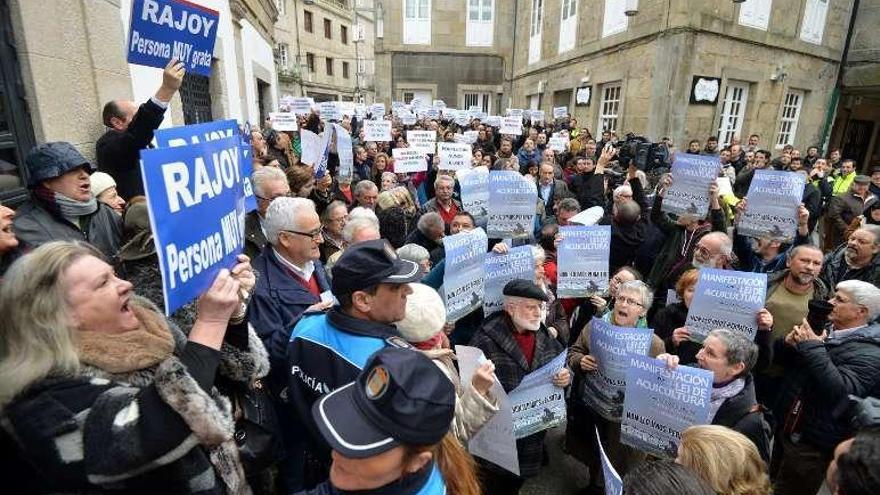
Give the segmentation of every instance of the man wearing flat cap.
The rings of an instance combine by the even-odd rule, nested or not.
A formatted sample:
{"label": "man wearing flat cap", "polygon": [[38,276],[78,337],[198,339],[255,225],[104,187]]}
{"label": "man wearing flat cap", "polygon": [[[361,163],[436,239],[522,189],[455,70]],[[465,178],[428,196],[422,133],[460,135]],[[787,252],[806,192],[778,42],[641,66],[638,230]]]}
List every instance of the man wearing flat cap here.
{"label": "man wearing flat cap", "polygon": [[[543,322],[545,316],[548,297],[544,291],[532,281],[517,279],[507,283],[503,289],[504,303],[503,311],[498,311],[487,318],[473,336],[470,345],[481,349],[487,358],[495,364],[495,373],[504,389],[508,393],[515,389],[526,375],[545,365],[565,350],[564,346],[551,336]],[[526,479],[537,474],[542,465],[544,435],[543,431],[517,440],[520,473],[518,477],[495,465],[481,460],[481,480],[485,491],[491,486],[491,493],[517,494]],[[563,367],[552,378],[553,384],[559,387],[569,386],[571,378],[570,370]]]}
{"label": "man wearing flat cap", "polygon": [[422,273],[419,264],[399,258],[391,245],[382,239],[361,242],[350,246],[339,259],[332,269],[331,291],[340,303],[327,312],[305,313],[295,326],[290,337],[287,357],[290,371],[288,394],[288,401],[295,409],[300,422],[305,425],[311,446],[307,450],[325,469],[323,473],[309,472],[319,480],[326,479],[326,468],[330,466],[329,448],[318,431],[310,411],[313,404],[323,396],[342,386],[355,380],[372,354],[386,347],[410,347],[399,335],[393,323],[405,318],[406,298],[412,291],[408,284],[419,280]]}
{"label": "man wearing flat cap", "polygon": [[115,259],[120,243],[122,232],[121,217],[107,204],[97,201],[91,190],[90,174],[96,169],[74,146],[66,142],[51,142],[38,145],[29,152],[25,160],[28,171],[28,186],[31,198],[19,208],[14,219],[14,229],[25,250],[31,249],[52,241],[87,241],[111,260]]}

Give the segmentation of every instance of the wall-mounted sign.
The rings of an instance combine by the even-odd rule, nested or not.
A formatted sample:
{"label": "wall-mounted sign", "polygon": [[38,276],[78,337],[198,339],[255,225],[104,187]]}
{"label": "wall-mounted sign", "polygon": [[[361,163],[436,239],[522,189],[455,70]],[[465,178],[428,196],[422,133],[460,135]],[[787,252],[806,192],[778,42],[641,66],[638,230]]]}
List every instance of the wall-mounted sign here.
{"label": "wall-mounted sign", "polygon": [[592,94],[589,86],[577,88],[576,93],[576,106],[589,106]]}
{"label": "wall-mounted sign", "polygon": [[703,76],[693,76],[690,101],[691,104],[716,104],[719,95],[721,78]]}

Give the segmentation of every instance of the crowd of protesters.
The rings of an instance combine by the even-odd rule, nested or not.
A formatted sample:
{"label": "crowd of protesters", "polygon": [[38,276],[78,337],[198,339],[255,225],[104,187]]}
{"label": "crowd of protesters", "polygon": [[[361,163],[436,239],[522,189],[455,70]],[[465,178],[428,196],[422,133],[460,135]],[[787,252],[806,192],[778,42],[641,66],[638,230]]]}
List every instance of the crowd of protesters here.
{"label": "crowd of protesters", "polygon": [[[352,135],[353,165],[344,167],[334,140],[324,170],[304,162],[299,133],[249,128],[256,209],[245,217],[244,253],[194,302],[164,317],[160,269],[138,162],[182,81],[183,67],[173,62],[165,69],[161,88],[144,104],[112,100],[103,109],[106,134],[97,141],[95,165],[65,141],[37,145],[26,158],[29,199],[15,210],[0,205],[0,440],[6,484],[17,493],[212,493],[515,494],[549,462],[544,431],[516,440],[519,476],[468,453],[468,441],[499,411],[493,383],[510,393],[524,377],[568,349],[566,364],[549,378],[565,390],[568,410],[564,450],[590,472],[585,493],[605,493],[596,431],[628,494],[815,494],[825,481],[831,494],[880,494],[880,441],[876,398],[880,391],[880,166],[863,173],[836,149],[824,158],[817,147],[774,151],[755,134],[720,147],[717,139],[693,140],[679,151],[669,139],[662,140],[669,152],[719,156],[719,174],[732,188],[709,187],[709,213],[703,218],[665,214],[661,206],[674,179],[666,168],[644,171],[618,156],[617,135],[605,130],[596,138],[573,118],[524,123],[521,135],[504,135],[476,118],[463,125],[424,116],[406,127],[394,113],[364,116],[392,121],[390,142],[364,141],[363,117],[347,116],[339,123]],[[408,146],[406,130],[434,130],[438,141],[456,141],[466,131],[477,131],[472,166],[519,172],[534,183],[538,196],[531,247],[536,263],[534,280],[515,280],[505,285],[503,310],[485,317],[480,309],[456,321],[448,321],[439,290],[446,268],[443,238],[479,227],[463,205],[457,175],[431,156],[424,172],[396,173],[392,150]],[[599,365],[589,346],[593,317],[619,327],[654,329],[649,355],[667,364],[696,366],[712,372],[711,422],[684,430],[676,460],[659,460],[621,442],[621,425],[592,411],[582,382]],[[754,341],[723,327],[695,345],[685,322],[701,268],[768,273],[767,302],[754,316],[758,331]],[[592,206],[604,209],[597,222],[612,227],[609,293],[564,299],[556,295],[558,231]],[[756,169],[797,172],[807,176],[794,242],[749,238],[737,232],[736,221],[748,208],[747,194]],[[474,345],[487,356],[468,382],[459,378],[454,344]],[[811,328],[806,318],[811,300],[833,305],[825,328]],[[299,127],[319,134],[330,129],[315,111],[300,116]],[[491,239],[489,250],[505,254],[508,244]],[[569,138],[562,150],[548,145],[553,136]]]}

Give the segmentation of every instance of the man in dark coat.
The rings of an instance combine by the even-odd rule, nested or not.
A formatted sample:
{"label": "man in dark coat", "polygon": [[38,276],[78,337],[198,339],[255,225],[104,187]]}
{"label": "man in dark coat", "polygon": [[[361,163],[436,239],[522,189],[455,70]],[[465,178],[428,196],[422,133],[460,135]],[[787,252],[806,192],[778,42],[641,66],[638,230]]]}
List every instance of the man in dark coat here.
{"label": "man in dark coat", "polygon": [[[496,375],[504,389],[508,393],[517,388],[525,376],[548,363],[565,351],[565,347],[549,334],[547,327],[541,322],[542,306],[548,302],[547,294],[533,282],[519,279],[510,282],[502,289],[505,299],[503,311],[498,311],[487,318],[471,339],[471,345],[482,350],[486,358],[494,362]],[[543,448],[545,433],[542,431],[517,440],[517,451],[519,460],[520,476],[516,476],[488,462],[480,461],[482,473],[481,479],[485,493],[517,494],[526,479],[535,476],[540,470],[544,453]],[[568,368],[562,368],[552,376],[553,384],[558,387],[567,387],[572,377]]]}
{"label": "man in dark coat", "polygon": [[110,260],[114,260],[119,249],[122,232],[121,218],[111,207],[95,198],[90,191],[90,174],[95,168],[68,142],[53,142],[39,145],[30,151],[25,161],[28,171],[28,187],[30,191],[30,199],[19,207],[13,220],[14,230],[25,251],[53,241],[87,241],[98,249]]}
{"label": "man in dark coat", "polygon": [[245,242],[244,253],[249,256],[254,261],[263,250],[267,243],[264,224],[267,211],[272,201],[276,198],[290,196],[290,187],[284,172],[274,167],[263,167],[252,174],[252,179],[254,194],[257,201],[257,209],[250,212],[245,216]]}
{"label": "man in dark coat", "polygon": [[128,201],[135,196],[144,194],[144,188],[140,170],[140,151],[148,147],[153,138],[153,134],[164,118],[164,113],[171,99],[180,87],[185,73],[184,64],[173,58],[164,69],[162,84],[153,97],[139,107],[132,102],[124,100],[114,100],[107,103],[103,110],[103,123],[109,129],[96,142],[96,156],[99,169],[110,174],[116,181],[118,194]]}
{"label": "man in dark coat", "polygon": [[880,325],[870,323],[880,316],[880,289],[868,282],[849,280],[837,284],[835,295],[829,300],[834,307],[829,317],[830,331],[810,328],[806,321],[796,327],[782,340],[776,342],[778,360],[786,369],[786,379],[781,388],[784,397],[777,411],[781,424],[775,441],[781,451],[774,450],[774,465],[770,469],[775,475],[775,493],[780,495],[817,493],[836,445],[854,434],[851,413],[847,408],[849,396],[864,398],[880,391]]}
{"label": "man in dark coat", "polygon": [[827,255],[820,278],[831,288],[843,280],[862,280],[880,287],[880,226],[868,224],[861,227],[852,233],[846,242]]}

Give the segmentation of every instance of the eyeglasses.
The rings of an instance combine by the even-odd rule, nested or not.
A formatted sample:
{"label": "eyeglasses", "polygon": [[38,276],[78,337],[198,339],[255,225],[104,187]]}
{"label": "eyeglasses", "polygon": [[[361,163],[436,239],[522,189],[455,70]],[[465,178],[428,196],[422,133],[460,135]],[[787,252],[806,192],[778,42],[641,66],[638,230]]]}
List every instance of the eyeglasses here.
{"label": "eyeglasses", "polygon": [[618,296],[615,300],[617,304],[635,305],[636,306],[643,307],[644,305],[640,302],[634,299],[628,297],[622,296]]}
{"label": "eyeglasses", "polygon": [[292,197],[292,193],[290,192],[286,192],[288,193],[283,193],[279,195],[274,196],[270,198],[263,197],[256,194],[254,194],[255,197],[260,200],[272,202],[275,199],[283,197]]}
{"label": "eyeglasses", "polygon": [[291,230],[283,230],[280,232],[290,233],[312,238],[314,240],[321,240],[323,237],[324,229],[322,227],[317,230],[312,232],[303,232]]}
{"label": "eyeglasses", "polygon": [[338,218],[332,219],[334,218],[329,218],[328,217],[327,222],[340,223],[344,223],[348,220],[349,216],[348,215],[344,215],[344,216]]}

